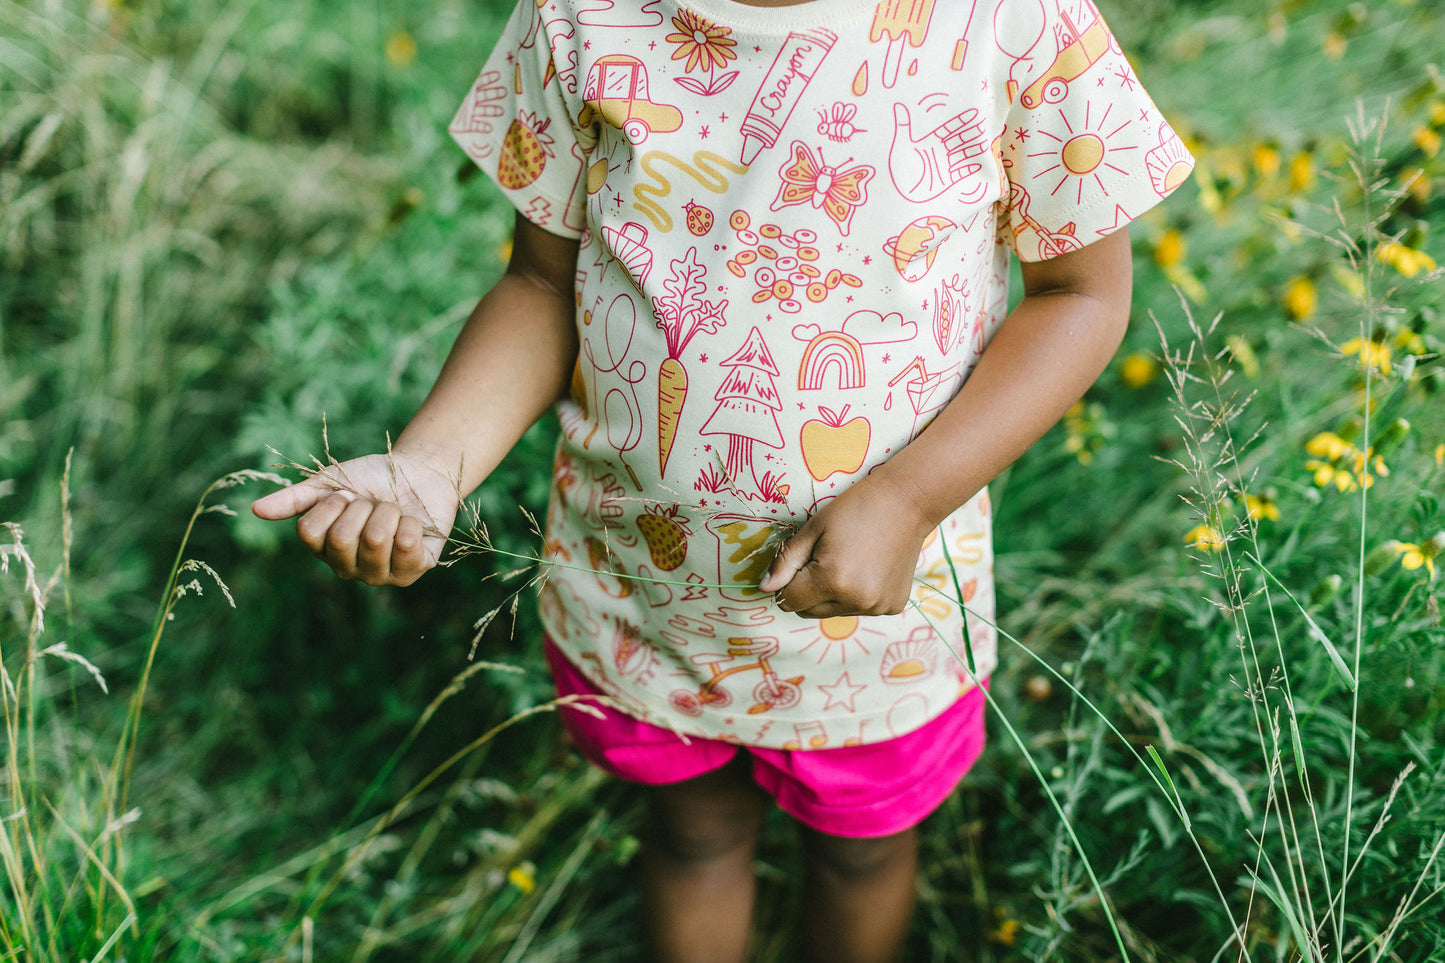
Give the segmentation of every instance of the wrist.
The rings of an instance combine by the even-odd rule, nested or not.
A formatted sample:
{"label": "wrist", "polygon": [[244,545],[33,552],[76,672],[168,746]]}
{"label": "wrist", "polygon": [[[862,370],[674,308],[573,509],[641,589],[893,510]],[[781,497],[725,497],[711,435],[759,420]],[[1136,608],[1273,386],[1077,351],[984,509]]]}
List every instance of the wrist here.
{"label": "wrist", "polygon": [[939,511],[931,506],[926,492],[904,472],[890,469],[891,462],[885,462],[867,476],[867,480],[883,486],[889,490],[888,501],[895,506],[897,520],[900,528],[912,530],[920,539],[924,538],[946,518],[950,511]]}

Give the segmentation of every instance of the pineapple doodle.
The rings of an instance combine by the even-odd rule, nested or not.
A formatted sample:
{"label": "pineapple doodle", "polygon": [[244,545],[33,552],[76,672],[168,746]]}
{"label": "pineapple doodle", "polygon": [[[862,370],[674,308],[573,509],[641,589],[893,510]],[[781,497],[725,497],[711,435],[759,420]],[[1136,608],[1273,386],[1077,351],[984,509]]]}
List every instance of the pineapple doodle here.
{"label": "pineapple doodle", "polygon": [[636,525],[648,548],[652,564],[662,571],[672,571],[679,567],[686,557],[689,537],[691,533],[686,517],[681,515],[679,506],[675,505],[666,508],[658,504],[649,506],[644,513],[636,519]]}
{"label": "pineapple doodle", "polygon": [[543,172],[547,158],[555,156],[552,146],[554,140],[546,132],[551,123],[551,119],[539,120],[535,114],[524,109],[508,128],[502,144],[498,164],[498,182],[505,188],[513,190],[523,188],[537,180]]}

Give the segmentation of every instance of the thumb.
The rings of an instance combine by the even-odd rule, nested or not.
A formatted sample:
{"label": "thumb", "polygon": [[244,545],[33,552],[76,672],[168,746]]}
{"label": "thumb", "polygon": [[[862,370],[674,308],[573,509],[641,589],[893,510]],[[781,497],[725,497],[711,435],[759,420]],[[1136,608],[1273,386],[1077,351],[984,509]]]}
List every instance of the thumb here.
{"label": "thumb", "polygon": [[895,139],[900,136],[912,141],[911,124],[911,115],[906,105],[902,103],[895,103],[894,108]]}
{"label": "thumb", "polygon": [[786,586],[811,559],[813,548],[821,532],[821,526],[814,526],[812,519],[789,538],[778,551],[765,577],[759,585],[759,591],[765,593],[775,592]]}
{"label": "thumb", "polygon": [[255,515],[266,520],[284,520],[306,512],[325,496],[337,491],[330,483],[316,480],[322,476],[314,476],[306,480],[255,500],[250,507]]}

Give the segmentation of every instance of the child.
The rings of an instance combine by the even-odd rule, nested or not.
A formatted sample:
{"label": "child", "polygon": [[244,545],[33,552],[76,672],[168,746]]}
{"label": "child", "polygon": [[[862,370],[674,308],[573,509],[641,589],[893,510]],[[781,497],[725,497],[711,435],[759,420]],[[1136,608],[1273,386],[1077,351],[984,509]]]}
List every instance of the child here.
{"label": "child", "polygon": [[[804,927],[810,954],[829,961],[895,959],[913,911],[917,824],[952,791],[983,747],[982,686],[995,665],[987,482],[1022,453],[1086,390],[1117,348],[1129,314],[1131,271],[1126,224],[1179,186],[1193,162],[1145,94],[1090,0],[685,0],[522,0],[450,130],[518,208],[511,266],[467,321],[431,394],[388,454],[359,458],[255,503],[262,518],[299,516],[300,539],[344,577],[406,586],[437,562],[462,494],[485,478],[525,429],[554,402],[563,424],[543,551],[554,564],[541,601],[548,661],[562,693],[606,693],[625,709],[600,720],[569,710],[564,719],[582,753],[605,770],[648,785],[652,817],[640,868],[653,960],[743,959],[753,898],[752,850],[768,796],[805,825]],[[1005,322],[1008,251],[1021,260],[1024,296]],[[770,534],[797,527],[775,556]]]}

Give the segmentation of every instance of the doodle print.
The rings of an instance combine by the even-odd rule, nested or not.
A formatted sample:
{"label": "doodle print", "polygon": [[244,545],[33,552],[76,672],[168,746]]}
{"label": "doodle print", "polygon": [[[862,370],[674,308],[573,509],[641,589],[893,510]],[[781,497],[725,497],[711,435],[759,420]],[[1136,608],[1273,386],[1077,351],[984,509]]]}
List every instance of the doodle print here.
{"label": "doodle print", "polygon": [[817,127],[817,133],[836,143],[848,142],[855,134],[867,132],[852,123],[857,111],[857,105],[838,101],[833,104],[826,112],[819,110],[820,121]]}
{"label": "doodle print", "polygon": [[728,440],[726,471],[731,483],[751,482],[762,497],[769,500],[786,494],[768,472],[759,479],[754,464],[754,446],[782,449],[783,441],[777,421],[777,412],[782,411],[776,381],[780,373],[759,329],[754,325],[741,347],[720,364],[730,370],[714,397],[718,405],[699,433],[705,436],[725,436]]}
{"label": "doodle print", "polygon": [[960,380],[957,366],[950,366],[938,372],[930,372],[922,356],[917,356],[888,383],[891,388],[903,381],[914,415],[913,427],[909,440],[917,437],[952,397]]}
{"label": "doodle print", "polygon": [[654,262],[654,253],[647,244],[648,231],[642,224],[628,221],[620,229],[603,225],[601,233],[606,242],[605,248],[623,267],[628,276],[635,280],[639,291],[645,286]]}
{"label": "doodle print", "polygon": [[837,165],[827,165],[820,151],[816,154],[801,141],[794,141],[791,146],[792,156],[779,172],[782,183],[770,209],[776,211],[789,206],[807,204],[824,212],[838,227],[842,235],[847,236],[856,209],[867,202],[867,185],[874,175],[874,168],[864,163],[848,169],[851,158]]}
{"label": "doodle print", "polygon": [[777,308],[789,314],[799,313],[804,306],[799,294],[809,303],[823,303],[836,288],[861,288],[862,282],[858,276],[835,267],[823,272],[817,233],[808,227],[785,233],[776,223],[762,223],[754,232],[748,212],[739,210],[732,213],[728,222],[742,248],[726,261],[727,270],[739,279],[751,276],[756,286],[751,301],[761,305],[776,299]]}
{"label": "doodle print", "polygon": [[796,10],[751,14],[738,5],[632,0],[630,11],[609,0],[522,0],[497,50],[482,67],[450,126],[459,143],[530,222],[580,240],[575,299],[578,362],[558,413],[562,429],[542,550],[558,561],[539,597],[544,627],[576,666],[638,715],[707,739],[806,750],[879,741],[917,729],[975,683],[949,646],[967,637],[981,679],[997,666],[989,513],[977,503],[954,511],[923,544],[909,608],[897,616],[803,620],[757,590],[773,559],[779,528],[816,511],[925,429],[958,390],[1007,314],[1010,252],[1027,261],[1071,252],[1142,215],[1186,178],[1192,159],[1148,98],[1089,0],[880,0],[854,18],[811,19]]}
{"label": "doodle print", "polygon": [[845,405],[838,413],[823,405],[818,408],[819,418],[806,421],[801,428],[799,443],[805,466],[813,479],[821,482],[835,474],[854,474],[860,470],[866,460],[871,436],[871,424],[867,418],[860,416],[849,419],[850,406]]}
{"label": "doodle print", "polygon": [[473,160],[479,162],[487,160],[495,153],[495,146],[489,139],[495,128],[496,122],[507,113],[503,103],[509,94],[498,70],[485,70],[480,75],[449,126],[448,130]]}
{"label": "doodle print", "polygon": [[758,89],[741,125],[743,136],[740,159],[744,165],[750,165],[762,150],[775,144],[810,82],[838,38],[837,34],[825,28],[815,28],[810,30],[790,33],[777,54]]}
{"label": "doodle print", "polygon": [[880,78],[886,88],[892,88],[896,82],[905,47],[920,48],[924,43],[934,11],[935,0],[884,0],[877,6],[868,39],[874,43],[886,37],[888,42]]}
{"label": "doodle print", "polygon": [[757,588],[772,561],[772,553],[767,547],[772,528],[770,521],[749,515],[719,514],[707,520],[705,527],[716,541],[717,568],[715,581],[724,587],[718,591],[726,598],[739,601],[756,600],[760,595]]}
{"label": "doodle print", "polygon": [[691,163],[660,150],[651,150],[642,155],[638,165],[649,180],[638,182],[634,189],[635,207],[650,219],[654,226],[661,232],[669,232],[673,226],[672,216],[659,200],[672,195],[672,186],[661,165],[673,167],[693,180],[705,189],[721,195],[729,189],[728,173],[741,174],[748,169],[709,151],[698,151],[693,154]]}
{"label": "doodle print", "polygon": [[889,171],[895,187],[908,200],[918,203],[935,199],[954,189],[959,201],[970,205],[983,199],[989,185],[980,177],[983,166],[975,161],[987,152],[982,113],[977,108],[969,107],[926,132],[914,136],[911,112],[905,103],[894,103],[894,133],[889,155]]}
{"label": "doodle print", "polygon": [[600,400],[600,420],[605,426],[604,434],[638,491],[644,489],[635,472],[622,456],[637,446],[643,434],[641,407],[635,387],[646,375],[646,363],[638,359],[625,362],[633,340],[636,322],[636,308],[631,296],[620,294],[611,302],[602,325],[602,342],[606,351],[606,364],[599,363],[591,338],[583,336],[580,349],[593,373],[593,398],[597,393],[597,374],[613,374],[612,384]]}
{"label": "doodle print", "polygon": [[1059,115],[1064,134],[1045,129],[1038,131],[1040,149],[1027,152],[1027,157],[1033,160],[1034,180],[1044,186],[1053,185],[1048,192],[1053,196],[1063,192],[1065,198],[1077,205],[1083,203],[1086,190],[1091,185],[1106,198],[1111,193],[1104,178],[1114,181],[1121,176],[1127,177],[1124,155],[1137,156],[1138,146],[1131,138],[1131,127],[1137,126],[1134,118],[1111,119],[1112,104],[1095,110],[1092,103],[1085,101],[1083,116],[1072,121],[1061,109]]}
{"label": "doodle print", "polygon": [[1145,163],[1151,185],[1159,198],[1166,196],[1182,184],[1192,168],[1192,161],[1188,152],[1167,122],[1160,120],[1158,127],[1158,137],[1156,145],[1147,153]]}
{"label": "doodle print", "polygon": [[900,233],[890,237],[883,245],[883,252],[891,258],[898,275],[906,281],[913,282],[921,280],[933,266],[939,247],[958,228],[954,222],[940,215],[927,215],[909,222]]}
{"label": "doodle print", "polygon": [[671,104],[653,102],[650,98],[648,73],[642,60],[623,54],[611,54],[598,59],[590,68],[584,94],[585,108],[579,116],[579,126],[588,127],[599,116],[611,126],[623,131],[629,142],[635,145],[640,144],[653,132],[665,133],[678,130],[682,126],[683,114]]}
{"label": "doodle print", "polygon": [[716,71],[736,59],[736,41],[731,38],[729,28],[719,26],[689,10],[683,10],[671,19],[676,31],[667,35],[667,41],[678,46],[671,56],[674,61],[686,59],[684,70],[689,73],[696,69],[706,72],[708,80],[702,81],[689,76],[675,77],[674,82],[700,96],[713,96],[726,90],[738,76],[738,70],[725,71],[719,75]]}
{"label": "doodle print", "polygon": [[905,320],[900,312],[885,314],[865,309],[850,313],[838,331],[825,331],[817,324],[793,326],[791,333],[795,339],[806,343],[800,364],[797,385],[799,390],[819,390],[825,387],[829,370],[836,373],[836,387],[840,390],[866,387],[865,346],[911,341],[917,335],[917,323]]}
{"label": "doodle print", "polygon": [[586,0],[575,15],[578,25],[618,28],[640,28],[660,25],[664,20],[664,15],[656,9],[662,0],[645,0],[640,4],[627,3],[619,10],[614,0]]}
{"label": "doodle print", "polygon": [[[1070,83],[1083,75],[1111,49],[1118,49],[1103,20],[1089,4],[1083,2],[1072,16],[1067,11],[1060,11],[1060,22],[1055,26],[1056,56],[1042,74],[1018,95],[1019,104],[1032,110],[1044,104],[1058,104],[1067,97]],[[1015,91],[1011,89],[1008,93],[1009,99],[1013,100]]]}
{"label": "doodle print", "polygon": [[746,709],[748,715],[755,715],[775,709],[786,710],[796,705],[803,698],[800,686],[806,677],[781,678],[770,664],[770,658],[779,652],[779,644],[776,637],[736,637],[728,639],[728,650],[722,653],[708,652],[693,654],[689,659],[694,665],[708,669],[709,677],[697,690],[676,690],[671,697],[673,707],[684,715],[699,715],[705,706],[723,708],[732,703],[732,695],[722,684],[724,680],[741,673],[759,672],[762,678],[752,690],[753,704]]}
{"label": "doodle print", "polygon": [[666,338],[667,356],[659,366],[658,393],[658,432],[659,474],[665,476],[667,463],[674,445],[688,389],[688,376],[681,360],[682,353],[690,341],[700,333],[714,334],[725,322],[726,300],[711,303],[702,297],[707,293],[706,270],[697,260],[698,249],[694,246],[679,260],[671,261],[671,274],[663,284],[666,294],[653,299],[654,315]]}
{"label": "doodle print", "polygon": [[625,621],[618,621],[614,627],[612,643],[613,664],[619,676],[636,684],[645,684],[655,672],[661,661],[655,648],[643,638],[638,627]]}

